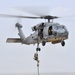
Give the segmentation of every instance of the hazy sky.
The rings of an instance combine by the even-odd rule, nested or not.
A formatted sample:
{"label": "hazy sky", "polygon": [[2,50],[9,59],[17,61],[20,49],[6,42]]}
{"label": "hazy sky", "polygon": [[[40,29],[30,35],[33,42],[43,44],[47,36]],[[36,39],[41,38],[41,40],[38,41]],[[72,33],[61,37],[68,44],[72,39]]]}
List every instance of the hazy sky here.
{"label": "hazy sky", "polygon": [[[67,28],[69,32],[69,39],[65,41],[66,43],[65,47],[62,47],[61,44],[58,44],[54,45],[48,42],[44,48],[40,43],[41,51],[39,52],[40,66],[40,72],[75,72],[75,1],[73,0],[35,0],[37,1],[33,0],[0,0],[0,13],[15,14],[20,14],[19,12],[15,10],[16,11],[9,9],[12,7],[17,7],[24,6],[22,7],[29,6],[48,6],[50,9],[50,14],[59,16],[64,18],[56,20],[53,21],[58,22],[61,24],[65,25]],[[36,45],[28,45],[30,46],[18,44],[7,44],[6,41],[7,38],[18,37],[20,37],[16,34],[18,34],[16,27],[15,29],[15,24],[18,20],[19,19],[9,18],[2,18],[1,16],[0,21],[0,73],[28,73],[37,72],[36,66],[36,62],[33,60],[33,56],[36,48]],[[45,20],[35,20],[25,19],[21,19],[20,22],[23,26],[23,31],[26,37],[32,33],[31,27]],[[42,11],[42,10],[43,9],[39,10]],[[68,16],[70,17],[65,17]]]}

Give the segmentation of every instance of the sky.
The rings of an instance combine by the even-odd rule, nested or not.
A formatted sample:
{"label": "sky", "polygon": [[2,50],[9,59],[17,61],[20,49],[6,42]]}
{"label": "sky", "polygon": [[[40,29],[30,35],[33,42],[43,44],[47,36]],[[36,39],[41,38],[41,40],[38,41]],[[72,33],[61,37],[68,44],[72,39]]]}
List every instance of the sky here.
{"label": "sky", "polygon": [[[37,1],[33,0],[0,0],[0,13],[11,14],[16,14],[27,15],[27,13],[26,12],[14,9],[12,8],[19,7],[23,7],[30,6],[36,7],[37,5],[40,9],[41,6],[48,6],[50,11],[50,14],[53,15],[57,16],[62,17],[62,18],[55,20],[54,21],[66,26],[69,32],[69,39],[64,42],[66,43],[65,47],[62,47],[61,44],[58,44],[54,45],[50,43],[46,43],[46,46],[44,47],[40,44],[41,51],[39,53],[40,67],[40,71],[41,73],[58,72],[75,72],[75,33],[74,35],[75,29],[75,1],[73,0],[35,0]],[[37,71],[36,63],[33,59],[34,54],[36,50],[36,45],[32,45],[16,44],[11,44],[6,43],[6,39],[8,38],[19,37],[18,34],[17,28],[15,28],[15,23],[17,23],[19,21],[23,26],[23,28],[22,28],[25,35],[25,37],[26,37],[32,33],[31,27],[38,24],[39,23],[44,21],[45,20],[40,20],[24,19],[10,18],[6,18],[0,17],[0,73],[36,73]],[[47,9],[45,8],[43,9],[45,10]],[[42,10],[42,9],[40,10],[41,12]]]}

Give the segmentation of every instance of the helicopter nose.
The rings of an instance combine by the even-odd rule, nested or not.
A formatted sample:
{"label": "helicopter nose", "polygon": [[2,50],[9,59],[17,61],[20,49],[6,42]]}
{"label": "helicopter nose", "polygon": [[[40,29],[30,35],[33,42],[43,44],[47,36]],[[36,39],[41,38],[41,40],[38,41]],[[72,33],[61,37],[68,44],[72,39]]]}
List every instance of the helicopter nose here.
{"label": "helicopter nose", "polygon": [[69,34],[68,30],[65,29],[61,30],[62,37],[63,36],[68,36]]}

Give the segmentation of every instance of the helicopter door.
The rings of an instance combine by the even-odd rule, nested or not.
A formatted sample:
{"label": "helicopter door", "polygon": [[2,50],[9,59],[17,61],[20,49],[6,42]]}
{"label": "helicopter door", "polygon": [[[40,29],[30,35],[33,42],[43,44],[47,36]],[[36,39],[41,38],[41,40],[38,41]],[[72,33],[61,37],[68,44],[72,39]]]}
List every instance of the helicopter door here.
{"label": "helicopter door", "polygon": [[40,29],[39,34],[38,34],[40,37],[41,40],[43,37],[43,29]]}
{"label": "helicopter door", "polygon": [[39,25],[38,32],[38,36],[41,38],[39,39],[43,39],[43,35],[44,23],[43,23]]}
{"label": "helicopter door", "polygon": [[48,29],[48,34],[49,36],[52,35],[52,27],[51,25]]}

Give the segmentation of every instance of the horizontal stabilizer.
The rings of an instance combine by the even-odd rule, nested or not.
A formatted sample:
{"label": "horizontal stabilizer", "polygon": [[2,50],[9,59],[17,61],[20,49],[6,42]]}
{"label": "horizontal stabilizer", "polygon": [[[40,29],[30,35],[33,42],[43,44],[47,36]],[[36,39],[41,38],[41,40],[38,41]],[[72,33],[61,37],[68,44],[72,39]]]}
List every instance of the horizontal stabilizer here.
{"label": "horizontal stabilizer", "polygon": [[9,43],[22,43],[22,40],[19,38],[7,38],[6,42]]}

